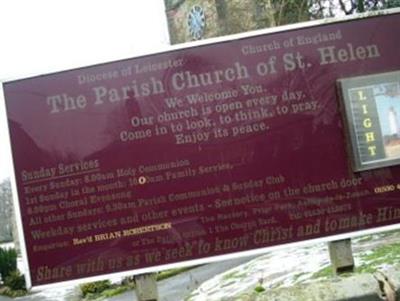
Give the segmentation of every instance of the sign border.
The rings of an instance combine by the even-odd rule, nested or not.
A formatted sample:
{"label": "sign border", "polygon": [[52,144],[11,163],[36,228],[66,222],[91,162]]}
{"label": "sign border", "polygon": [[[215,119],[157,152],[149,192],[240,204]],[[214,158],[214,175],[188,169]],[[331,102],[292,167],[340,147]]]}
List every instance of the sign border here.
{"label": "sign border", "polygon": [[[160,265],[128,271],[105,274],[93,277],[88,277],[36,286],[32,286],[30,272],[25,239],[22,226],[22,218],[20,210],[19,199],[16,182],[15,170],[13,165],[10,181],[12,185],[13,201],[17,223],[18,232],[24,268],[26,272],[25,276],[27,288],[34,292],[59,286],[76,285],[88,282],[108,279],[111,277],[122,277],[155,272],[168,269],[197,265],[232,259],[240,257],[259,255],[263,254],[267,252],[285,248],[305,246],[313,244],[338,240],[387,231],[396,230],[400,230],[400,224],[378,227],[364,230],[349,232],[341,234],[321,237],[315,239],[305,240],[273,246],[238,252],[184,261],[170,264]],[[324,25],[349,22],[367,18],[372,18],[389,15],[400,14],[400,8],[394,8],[385,10],[354,15],[304,22],[231,35],[170,46],[153,52],[148,52],[127,58],[122,58],[111,61],[82,66],[73,66],[69,69],[59,70],[44,70],[43,72],[31,74],[26,76],[0,80],[2,93],[0,93],[0,97],[5,105],[5,99],[3,86],[6,84],[35,77],[60,73],[68,71],[76,70],[129,60],[136,58],[142,58],[158,54],[172,52],[184,49],[205,46],[205,45],[221,43],[269,34],[308,28]],[[10,131],[8,121],[6,127],[10,141]],[[12,152],[10,143],[8,147],[12,157],[14,157]],[[5,118],[8,120],[7,111]]]}

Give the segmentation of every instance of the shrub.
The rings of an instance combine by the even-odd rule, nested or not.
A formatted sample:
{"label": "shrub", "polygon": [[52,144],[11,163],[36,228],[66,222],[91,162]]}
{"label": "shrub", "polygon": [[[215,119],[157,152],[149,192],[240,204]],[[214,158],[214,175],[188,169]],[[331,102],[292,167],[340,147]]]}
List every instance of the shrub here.
{"label": "shrub", "polygon": [[0,248],[0,275],[3,282],[4,282],[7,277],[8,276],[9,276],[11,272],[17,270],[17,253],[15,249],[4,249]]}
{"label": "shrub", "polygon": [[5,285],[11,289],[15,291],[20,290],[26,290],[26,285],[24,276],[17,270],[13,271],[6,277],[6,278],[4,282]]}
{"label": "shrub", "polygon": [[15,298],[25,296],[27,295],[27,291],[25,290],[13,290],[8,287],[3,287],[1,291],[1,295],[7,296],[13,298]]}
{"label": "shrub", "polygon": [[111,288],[111,282],[108,280],[103,280],[105,281],[100,281],[88,283],[81,285],[80,287],[82,294],[83,297],[86,297],[91,294],[98,294],[110,288]]}
{"label": "shrub", "polygon": [[256,291],[254,292],[261,293],[265,291],[265,288],[260,285],[259,285],[253,289]]}

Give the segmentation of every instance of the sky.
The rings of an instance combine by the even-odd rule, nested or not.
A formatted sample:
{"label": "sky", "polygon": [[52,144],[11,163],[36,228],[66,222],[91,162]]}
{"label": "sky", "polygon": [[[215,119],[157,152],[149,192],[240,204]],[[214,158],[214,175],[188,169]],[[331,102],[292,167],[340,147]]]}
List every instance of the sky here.
{"label": "sky", "polygon": [[[150,53],[167,48],[169,44],[167,24],[163,0],[26,0],[0,0],[0,81],[4,81],[100,63],[133,57],[141,54]],[[0,182],[11,175],[12,166],[2,87],[0,90]]]}

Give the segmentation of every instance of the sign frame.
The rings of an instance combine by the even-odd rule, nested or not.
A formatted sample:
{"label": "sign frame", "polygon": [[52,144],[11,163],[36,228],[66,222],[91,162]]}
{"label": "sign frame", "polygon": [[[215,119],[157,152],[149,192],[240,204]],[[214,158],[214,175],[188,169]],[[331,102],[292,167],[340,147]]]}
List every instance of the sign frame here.
{"label": "sign frame", "polygon": [[[24,234],[22,228],[22,219],[20,205],[18,198],[16,179],[15,173],[13,168],[13,174],[11,178],[15,213],[17,217],[17,222],[23,260],[26,270],[25,274],[27,287],[36,290],[40,290],[54,287],[60,285],[73,285],[85,282],[106,279],[112,277],[121,277],[154,272],[162,270],[208,263],[240,257],[254,255],[258,255],[266,252],[284,248],[303,246],[321,242],[327,242],[385,231],[396,230],[400,229],[400,224],[385,226],[364,230],[347,232],[343,234],[327,236],[318,238],[282,244],[274,246],[239,252],[223,255],[214,256],[168,264],[115,273],[77,279],[36,286],[32,286],[32,281],[30,277],[29,262]],[[206,41],[196,41],[183,45],[173,46],[159,52],[154,52],[146,55],[151,55],[216,43],[220,43],[252,37],[267,34],[293,30],[298,29],[311,28],[316,26],[336,23],[349,22],[369,17],[376,17],[400,13],[400,9],[391,9],[388,10],[345,17],[313,21],[273,28],[261,30],[224,37],[210,39]],[[20,79],[25,79],[28,77],[20,77],[16,79],[2,81],[3,84]],[[61,73],[68,70],[63,70],[55,72],[51,71],[50,74]],[[113,62],[99,63],[99,65],[107,64]],[[355,167],[359,170],[359,165]],[[78,69],[85,68],[80,66]],[[388,165],[379,165],[379,167]],[[142,56],[132,57],[139,58]]]}
{"label": "sign frame", "polygon": [[[382,121],[385,116],[377,97],[384,97],[387,92],[381,90],[391,88],[399,91],[399,85],[395,78],[400,79],[400,71],[389,72],[341,79],[337,80],[345,113],[345,121],[348,131],[348,136],[352,157],[353,167],[355,171],[363,171],[372,169],[397,165],[400,163],[400,155],[393,154],[392,158],[388,157],[387,149],[390,149],[390,143],[393,139],[387,135],[383,138],[383,131],[389,131],[383,127],[389,125]],[[397,114],[392,105],[391,108],[391,114],[395,123]],[[398,131],[391,128],[391,131]],[[364,94],[368,92],[368,97]],[[398,129],[399,125],[394,125]],[[398,135],[398,133],[393,133],[393,135]],[[397,96],[391,96],[393,99]]]}

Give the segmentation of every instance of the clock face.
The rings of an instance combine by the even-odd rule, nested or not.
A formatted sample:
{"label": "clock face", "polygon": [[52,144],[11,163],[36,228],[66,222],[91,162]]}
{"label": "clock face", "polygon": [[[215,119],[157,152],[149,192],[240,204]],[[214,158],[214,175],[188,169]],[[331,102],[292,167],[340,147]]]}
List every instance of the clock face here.
{"label": "clock face", "polygon": [[204,33],[205,23],[205,15],[203,9],[199,6],[195,5],[191,10],[188,15],[188,26],[190,34],[193,38],[194,40],[198,40],[201,39]]}

